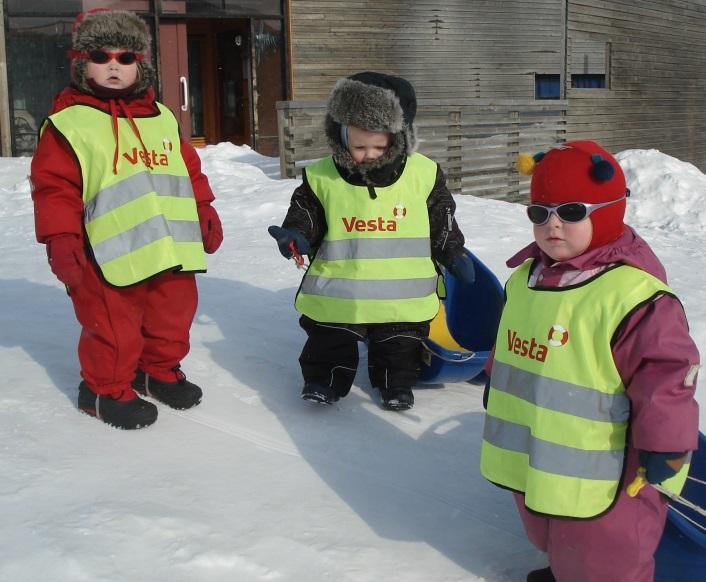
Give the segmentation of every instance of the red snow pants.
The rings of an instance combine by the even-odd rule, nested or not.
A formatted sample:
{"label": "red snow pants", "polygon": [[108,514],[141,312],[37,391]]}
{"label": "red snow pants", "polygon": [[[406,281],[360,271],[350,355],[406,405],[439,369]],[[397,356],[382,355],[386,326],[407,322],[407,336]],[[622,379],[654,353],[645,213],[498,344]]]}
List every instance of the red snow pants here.
{"label": "red snow pants", "polygon": [[196,310],[198,297],[194,273],[165,273],[138,285],[124,288],[112,287],[104,282],[93,263],[89,261],[85,269],[82,284],[69,290],[76,316],[82,328],[78,347],[81,375],[92,391],[98,394],[118,395],[126,389],[131,390],[131,383],[138,368],[159,380],[172,382],[177,379],[175,369],[189,351],[189,332]]}
{"label": "red snow pants", "polygon": [[540,550],[547,553],[552,572],[558,582],[652,582],[654,577],[654,554],[660,541],[666,520],[667,506],[665,498],[650,486],[646,486],[632,499],[625,492],[626,487],[634,479],[638,465],[636,451],[630,447],[625,479],[617,501],[607,513],[594,519],[578,520],[546,517],[531,513],[525,508],[523,494],[514,494],[518,510],[529,539]]}

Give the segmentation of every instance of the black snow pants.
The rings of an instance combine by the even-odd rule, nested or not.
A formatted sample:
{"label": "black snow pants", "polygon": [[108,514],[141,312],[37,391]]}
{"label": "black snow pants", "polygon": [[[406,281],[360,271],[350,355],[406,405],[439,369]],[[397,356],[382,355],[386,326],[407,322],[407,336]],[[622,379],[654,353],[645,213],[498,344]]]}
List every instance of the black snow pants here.
{"label": "black snow pants", "polygon": [[306,316],[302,316],[299,323],[309,336],[299,359],[305,383],[313,382],[332,387],[340,397],[346,396],[350,390],[355,377],[359,359],[358,342],[368,342],[368,374],[372,386],[382,391],[393,389],[410,388],[416,383],[420,372],[423,339],[429,334],[429,322],[366,324],[329,323],[317,322]]}

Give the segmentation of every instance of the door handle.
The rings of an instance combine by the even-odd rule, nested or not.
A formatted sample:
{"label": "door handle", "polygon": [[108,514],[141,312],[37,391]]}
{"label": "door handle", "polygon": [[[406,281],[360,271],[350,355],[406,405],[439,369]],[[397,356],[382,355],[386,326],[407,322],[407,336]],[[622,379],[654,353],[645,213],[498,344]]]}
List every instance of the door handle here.
{"label": "door handle", "polygon": [[188,83],[186,77],[182,76],[179,79],[181,86],[182,90],[182,94],[183,100],[181,106],[181,111],[188,111],[189,97]]}

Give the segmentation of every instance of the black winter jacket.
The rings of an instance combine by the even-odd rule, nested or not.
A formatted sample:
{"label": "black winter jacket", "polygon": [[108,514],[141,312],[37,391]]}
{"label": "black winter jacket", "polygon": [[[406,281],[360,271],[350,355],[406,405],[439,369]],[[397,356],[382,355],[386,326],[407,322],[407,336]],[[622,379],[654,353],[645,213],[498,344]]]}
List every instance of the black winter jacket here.
{"label": "black winter jacket", "polygon": [[[448,266],[462,253],[464,245],[464,237],[457,224],[454,216],[456,204],[447,187],[443,171],[437,163],[437,173],[434,186],[427,199],[430,227],[430,234],[432,257],[437,263]],[[303,183],[293,192],[289,209],[282,225],[283,228],[294,229],[302,233],[314,249],[319,246],[327,230],[327,224],[324,210],[320,202],[309,186],[304,168]],[[337,168],[344,179],[352,184],[367,186],[372,196],[376,195],[374,189],[366,180],[352,172],[348,172],[337,164]],[[381,178],[377,185],[382,187],[394,183],[401,174],[405,164],[400,164],[389,176]]]}

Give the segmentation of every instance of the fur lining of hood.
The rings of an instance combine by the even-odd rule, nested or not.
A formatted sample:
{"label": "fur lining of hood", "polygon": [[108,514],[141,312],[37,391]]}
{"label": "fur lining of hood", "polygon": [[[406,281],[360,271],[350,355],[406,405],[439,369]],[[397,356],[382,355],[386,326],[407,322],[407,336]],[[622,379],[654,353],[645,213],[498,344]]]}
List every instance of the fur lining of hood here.
{"label": "fur lining of hood", "polygon": [[[413,123],[406,121],[416,113],[416,104],[413,112],[405,112],[398,96],[394,90],[350,78],[343,78],[336,82],[328,100],[325,124],[325,131],[329,145],[336,161],[340,166],[352,170],[356,169],[363,177],[369,171],[388,165],[402,155],[411,155],[416,150],[417,144],[416,128]],[[341,125],[354,126],[371,131],[380,131],[390,133],[392,138],[389,150],[380,158],[368,164],[356,164],[345,146],[341,142],[340,131]],[[381,79],[396,79],[390,76],[379,75]]]}
{"label": "fur lining of hood", "polygon": [[350,173],[359,176],[364,183],[371,185],[381,185],[379,175],[388,174],[387,169],[393,166],[399,166],[402,159],[408,154],[406,146],[407,142],[405,136],[400,133],[392,134],[390,146],[384,154],[371,162],[358,164],[352,157],[348,149],[341,144],[340,133],[341,124],[334,121],[328,114],[325,121],[325,132],[336,164]]}
{"label": "fur lining of hood", "polygon": [[381,131],[395,134],[402,131],[404,124],[404,113],[398,97],[392,90],[345,77],[336,82],[328,100],[327,109],[330,116],[337,122],[344,125],[353,125],[371,131]]}

